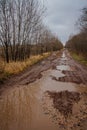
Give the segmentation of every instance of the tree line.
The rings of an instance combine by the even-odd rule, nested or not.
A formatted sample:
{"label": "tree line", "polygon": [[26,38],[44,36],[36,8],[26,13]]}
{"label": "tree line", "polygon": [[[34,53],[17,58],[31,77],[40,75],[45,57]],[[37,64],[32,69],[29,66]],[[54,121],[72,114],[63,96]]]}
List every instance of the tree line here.
{"label": "tree line", "polygon": [[63,47],[62,44],[58,38],[54,36],[48,28],[49,27],[44,26],[43,22],[43,18],[45,10],[45,7],[41,5],[41,3],[37,0],[0,0],[0,54],[2,58],[4,58],[7,63],[9,63],[9,61],[20,61],[25,60],[25,59],[30,57],[31,54],[41,54],[45,52],[58,50],[62,48]]}
{"label": "tree line", "polygon": [[78,25],[80,29],[80,33],[74,36],[70,37],[71,38],[67,41],[66,46],[68,48],[72,51],[76,52],[74,53],[85,55],[83,56],[87,57],[87,7],[83,9],[82,10],[82,14],[79,20]]}

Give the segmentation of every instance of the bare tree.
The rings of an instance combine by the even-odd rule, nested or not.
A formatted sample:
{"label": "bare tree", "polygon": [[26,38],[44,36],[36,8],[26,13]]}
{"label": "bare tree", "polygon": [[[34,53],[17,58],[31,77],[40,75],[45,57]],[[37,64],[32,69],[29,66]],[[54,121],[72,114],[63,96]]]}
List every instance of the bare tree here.
{"label": "bare tree", "polygon": [[[43,52],[52,51],[54,50],[54,45],[53,43],[57,41],[54,36],[48,28],[49,27],[44,26],[42,19],[44,17],[42,17],[45,11],[45,9],[43,5],[42,7],[38,1],[39,0],[0,0],[0,38],[1,43],[4,49],[5,56],[6,60],[6,62],[9,62],[9,60],[15,61],[20,60],[25,60],[25,59],[30,57],[32,49],[33,48],[35,52],[35,54],[42,54]],[[36,47],[36,51],[35,49]]]}
{"label": "bare tree", "polygon": [[82,14],[80,18],[79,19],[78,23],[77,23],[79,26],[82,33],[87,33],[87,7],[82,9]]}
{"label": "bare tree", "polygon": [[10,40],[9,31],[10,28],[9,23],[9,16],[10,18],[8,8],[8,4],[7,0],[1,0],[0,3],[0,40],[4,48],[6,61],[9,62],[9,44]]}
{"label": "bare tree", "polygon": [[[16,61],[17,59],[20,60],[20,54],[23,59],[27,56],[25,56],[26,50],[26,45],[27,45],[31,44],[33,37],[35,34],[36,30],[38,30],[38,25],[39,25],[41,21],[41,17],[44,11],[44,9],[40,7],[38,0],[0,0],[0,21],[1,19],[0,26],[0,39],[3,46],[5,50],[6,57],[6,61],[9,62],[9,58]],[[30,50],[31,49],[28,49],[29,52],[30,53]],[[21,49],[22,50],[22,54],[19,53],[21,53]],[[28,56],[31,55],[29,54],[28,55]],[[10,54],[10,58],[9,56]],[[29,48],[29,45],[28,47]]]}

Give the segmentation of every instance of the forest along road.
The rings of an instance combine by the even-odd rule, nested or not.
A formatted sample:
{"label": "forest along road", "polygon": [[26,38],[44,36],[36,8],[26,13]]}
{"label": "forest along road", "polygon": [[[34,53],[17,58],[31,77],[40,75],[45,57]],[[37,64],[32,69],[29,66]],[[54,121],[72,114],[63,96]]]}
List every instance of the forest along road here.
{"label": "forest along road", "polygon": [[1,87],[0,106],[0,130],[87,130],[87,69],[78,63],[73,60],[67,50],[63,50],[60,55],[58,51],[58,53],[53,53],[51,56],[37,64],[29,68],[24,72],[20,74],[9,79],[4,85],[0,86]]}

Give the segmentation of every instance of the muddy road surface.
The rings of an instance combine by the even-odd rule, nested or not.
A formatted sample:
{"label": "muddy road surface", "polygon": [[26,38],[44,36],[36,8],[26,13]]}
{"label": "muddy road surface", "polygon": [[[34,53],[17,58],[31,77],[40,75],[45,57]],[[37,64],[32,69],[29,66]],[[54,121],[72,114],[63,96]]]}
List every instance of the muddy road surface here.
{"label": "muddy road surface", "polygon": [[53,53],[51,56],[37,64],[29,68],[25,71],[20,74],[9,79],[5,84],[1,85],[0,86],[0,90],[1,94],[0,99],[0,130],[87,130],[87,69],[83,66],[73,60],[67,50],[64,50],[60,53]]}

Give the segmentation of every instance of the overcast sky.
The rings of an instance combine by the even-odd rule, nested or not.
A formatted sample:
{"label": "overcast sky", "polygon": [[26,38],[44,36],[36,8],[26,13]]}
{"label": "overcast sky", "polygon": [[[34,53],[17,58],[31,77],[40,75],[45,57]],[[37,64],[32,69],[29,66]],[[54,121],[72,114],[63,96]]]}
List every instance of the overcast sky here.
{"label": "overcast sky", "polygon": [[[87,5],[87,0],[44,0],[44,1],[46,8],[47,6],[47,10],[46,17],[44,20],[45,24],[52,30],[52,32],[56,34],[63,43],[65,43],[68,39],[70,35],[78,33],[77,32],[77,28],[75,26],[76,21],[77,21],[81,14],[81,9]],[[43,0],[40,0],[42,1],[43,1]]]}

